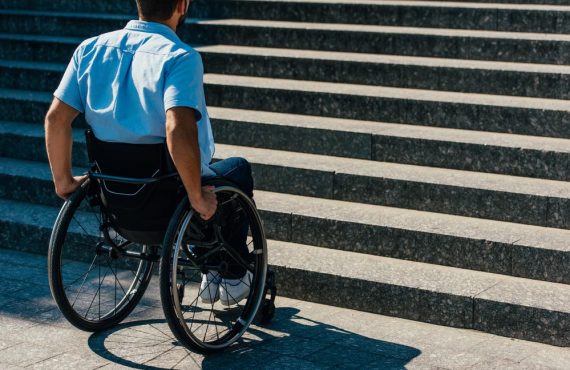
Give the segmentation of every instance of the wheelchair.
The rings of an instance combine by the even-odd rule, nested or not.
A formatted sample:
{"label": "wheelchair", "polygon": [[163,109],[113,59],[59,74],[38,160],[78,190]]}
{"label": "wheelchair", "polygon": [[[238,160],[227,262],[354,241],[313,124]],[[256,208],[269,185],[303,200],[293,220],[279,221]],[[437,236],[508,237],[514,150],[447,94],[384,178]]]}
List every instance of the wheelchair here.
{"label": "wheelchair", "polygon": [[[51,293],[63,316],[78,329],[94,332],[107,330],[124,320],[140,302],[158,265],[160,300],[169,327],[179,343],[194,351],[208,353],[222,350],[238,340],[253,322],[266,325],[272,318],[275,308],[274,301],[276,292],[274,272],[268,270],[266,239],[258,211],[253,200],[228,179],[217,177],[204,179],[202,185],[214,185],[218,203],[216,214],[209,220],[204,222],[192,208],[164,144],[127,144],[102,142],[88,129],[86,135],[90,168],[87,179],[64,203],[55,222],[49,244],[48,271]],[[249,294],[241,301],[203,300],[202,275],[217,271],[221,279],[238,279],[247,270]]]}

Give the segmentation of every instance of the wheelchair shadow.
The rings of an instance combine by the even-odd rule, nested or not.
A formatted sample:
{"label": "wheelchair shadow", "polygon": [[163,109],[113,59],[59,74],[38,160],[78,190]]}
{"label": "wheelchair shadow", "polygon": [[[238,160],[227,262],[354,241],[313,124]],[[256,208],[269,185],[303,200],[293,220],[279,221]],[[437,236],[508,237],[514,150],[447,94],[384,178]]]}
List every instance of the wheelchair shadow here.
{"label": "wheelchair shadow", "polygon": [[260,368],[275,369],[290,368],[315,369],[332,367],[347,368],[405,369],[406,364],[421,353],[417,348],[366,337],[337,327],[300,316],[298,308],[284,307],[277,307],[274,322],[262,327],[252,325],[246,334],[235,344],[223,352],[205,356],[190,351],[179,344],[171,333],[164,319],[143,319],[122,324],[108,331],[92,334],[87,342],[92,351],[113,364],[139,369],[198,368],[207,369],[237,369]]}

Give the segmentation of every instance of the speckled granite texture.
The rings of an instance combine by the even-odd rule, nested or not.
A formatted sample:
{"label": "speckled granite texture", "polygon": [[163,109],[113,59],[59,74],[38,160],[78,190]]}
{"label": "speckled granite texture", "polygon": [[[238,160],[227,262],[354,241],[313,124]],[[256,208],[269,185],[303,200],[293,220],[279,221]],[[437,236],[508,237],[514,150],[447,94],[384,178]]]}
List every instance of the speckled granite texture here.
{"label": "speckled granite texture", "polygon": [[[484,37],[476,37],[462,34],[442,36],[435,34],[414,34],[364,31],[357,28],[350,31],[310,28],[286,28],[259,26],[246,26],[245,22],[239,25],[228,22],[219,22],[189,23],[180,31],[183,38],[191,43],[206,44],[252,45],[270,47],[280,47],[337,51],[377,53],[452,58],[540,63],[566,64],[570,41],[564,38],[560,40],[545,38],[537,40]],[[91,16],[79,19],[73,16],[53,15],[48,18],[36,13],[28,14],[24,12],[15,14],[0,10],[7,15],[0,18],[0,32],[85,37],[123,27],[129,19],[134,19],[134,15],[117,15],[105,18]]]}
{"label": "speckled granite texture", "polygon": [[[205,90],[217,145],[215,160],[241,155],[251,161],[256,185],[255,197],[269,241],[269,262],[277,270],[279,295],[312,302],[570,347],[570,269],[570,103],[570,60],[570,12],[566,8],[478,4],[351,1],[267,1],[197,0],[180,35],[201,53],[205,67]],[[45,254],[51,227],[62,201],[54,195],[46,156],[42,123],[54,90],[74,48],[84,38],[121,27],[135,16],[134,1],[0,0],[0,241],[4,247]],[[306,364],[335,350],[324,345],[328,337],[306,348],[307,338],[281,351],[288,356],[298,349]],[[73,164],[78,175],[87,165],[82,130],[86,124],[81,114],[74,123]],[[412,356],[402,348],[389,362],[370,362],[401,368]],[[454,358],[455,367],[490,366],[471,357]],[[325,364],[327,368],[361,355],[361,347]],[[0,277],[18,272],[7,265],[0,270]]]}

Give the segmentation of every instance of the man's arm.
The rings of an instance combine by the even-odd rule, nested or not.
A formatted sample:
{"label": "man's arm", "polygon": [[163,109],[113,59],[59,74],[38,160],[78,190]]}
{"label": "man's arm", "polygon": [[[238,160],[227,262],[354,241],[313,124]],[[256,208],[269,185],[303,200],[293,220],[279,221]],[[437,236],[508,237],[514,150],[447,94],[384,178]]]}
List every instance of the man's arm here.
{"label": "man's arm", "polygon": [[86,178],[86,176],[80,176],[74,177],[72,174],[71,154],[73,141],[71,123],[80,112],[57,98],[54,99],[45,118],[45,133],[46,147],[56,193],[60,197],[66,200],[69,195],[75,191]]}
{"label": "man's arm", "polygon": [[198,212],[202,218],[206,220],[212,217],[215,212],[217,205],[216,195],[212,192],[214,187],[201,187],[201,169],[200,152],[198,138],[198,130],[195,117],[194,110],[186,107],[175,107],[167,110],[166,115],[166,136],[168,149],[188,194],[191,205]]}

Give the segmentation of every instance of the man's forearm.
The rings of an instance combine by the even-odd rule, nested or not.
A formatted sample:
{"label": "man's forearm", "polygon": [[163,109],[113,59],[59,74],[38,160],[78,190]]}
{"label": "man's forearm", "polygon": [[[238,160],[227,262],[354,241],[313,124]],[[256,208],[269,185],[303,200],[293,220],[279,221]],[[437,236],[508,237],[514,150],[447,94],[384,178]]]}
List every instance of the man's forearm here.
{"label": "man's forearm", "polygon": [[197,126],[192,112],[181,112],[177,108],[176,112],[169,111],[167,115],[167,143],[170,154],[188,194],[191,203],[199,200],[202,194],[201,189],[201,165]]}
{"label": "man's forearm", "polygon": [[64,183],[71,180],[73,178],[72,173],[71,154],[72,148],[72,132],[71,125],[59,121],[57,115],[47,115],[45,122],[46,144],[46,148],[53,177],[55,184]]}

